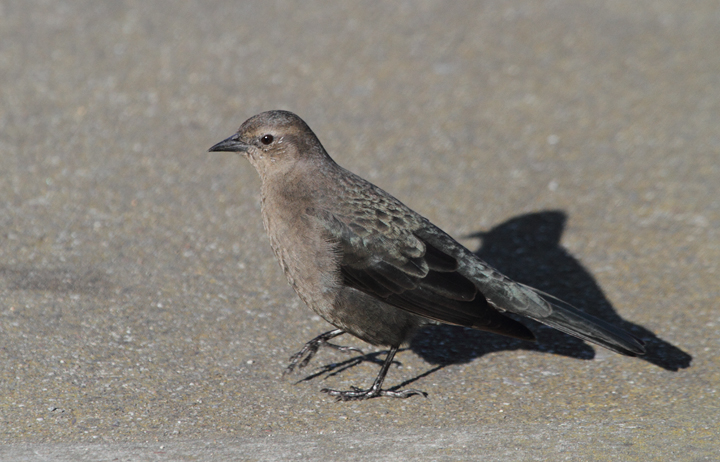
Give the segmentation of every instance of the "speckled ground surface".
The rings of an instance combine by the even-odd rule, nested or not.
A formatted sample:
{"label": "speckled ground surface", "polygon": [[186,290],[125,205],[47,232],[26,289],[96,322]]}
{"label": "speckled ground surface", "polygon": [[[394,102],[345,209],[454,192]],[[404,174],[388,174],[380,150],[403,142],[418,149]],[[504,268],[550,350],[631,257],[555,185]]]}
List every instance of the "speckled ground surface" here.
{"label": "speckled ground surface", "polygon": [[[233,459],[400,460],[716,460],[720,451],[720,288],[720,7],[716,1],[508,1],[476,2],[408,2],[382,6],[374,2],[278,2],[0,1],[0,458],[7,460],[196,460]],[[378,184],[438,224],[511,277],[536,286],[634,332],[649,344],[647,358],[626,358],[531,324],[541,343],[533,345],[458,328],[432,328],[421,333],[397,358],[386,384],[419,387],[430,397],[338,404],[319,392],[322,387],[368,386],[379,369],[372,356],[364,359],[323,349],[306,371],[282,378],[288,356],[329,327],[300,302],[284,280],[261,228],[256,171],[238,155],[205,153],[251,115],[267,109],[290,109],[308,121],[337,162]],[[344,337],[342,343],[363,348],[362,342]]]}

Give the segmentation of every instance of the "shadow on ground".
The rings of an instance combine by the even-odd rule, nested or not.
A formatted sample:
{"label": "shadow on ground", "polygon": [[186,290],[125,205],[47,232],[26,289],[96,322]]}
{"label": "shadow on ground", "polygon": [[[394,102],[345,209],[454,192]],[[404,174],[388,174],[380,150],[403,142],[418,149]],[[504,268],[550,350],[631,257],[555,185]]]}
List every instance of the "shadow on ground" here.
{"label": "shadow on ground", "polygon": [[65,293],[104,294],[113,288],[111,283],[103,272],[90,268],[79,272],[71,268],[58,268],[52,269],[44,268],[0,266],[0,283],[4,283],[10,290],[46,291],[51,292]]}
{"label": "shadow on ground", "polygon": [[[693,357],[660,338],[646,328],[622,319],[617,313],[591,274],[559,244],[567,217],[563,211],[544,211],[515,217],[485,232],[478,232],[469,237],[482,238],[482,246],[474,253],[502,273],[514,280],[536,288],[573,305],[579,309],[611,323],[626,330],[646,343],[647,353],[640,358],[672,372],[689,366]],[[467,362],[484,354],[497,351],[518,349],[542,351],[586,360],[594,357],[594,348],[581,340],[527,319],[517,318],[530,327],[538,339],[538,344],[533,344],[471,329],[447,325],[427,327],[416,335],[411,344],[411,349],[430,363],[446,365]]]}
{"label": "shadow on ground", "polygon": [[[624,329],[645,342],[647,354],[639,358],[671,371],[689,367],[693,357],[677,347],[663,340],[646,328],[622,319],[617,313],[591,274],[559,244],[567,217],[563,211],[544,211],[515,217],[485,232],[477,232],[470,236],[482,239],[482,246],[474,253],[499,271],[514,280],[538,289],[571,304],[579,309]],[[515,317],[532,329],[538,339],[536,344],[459,326],[444,325],[428,326],[417,333],[410,344],[410,349],[434,366],[425,372],[389,389],[400,389],[451,364],[467,363],[487,353],[509,350],[533,350],[585,360],[594,359],[596,348],[581,340],[526,318]],[[368,360],[381,366],[386,350],[325,365],[299,381],[308,381],[323,375],[331,377]]]}

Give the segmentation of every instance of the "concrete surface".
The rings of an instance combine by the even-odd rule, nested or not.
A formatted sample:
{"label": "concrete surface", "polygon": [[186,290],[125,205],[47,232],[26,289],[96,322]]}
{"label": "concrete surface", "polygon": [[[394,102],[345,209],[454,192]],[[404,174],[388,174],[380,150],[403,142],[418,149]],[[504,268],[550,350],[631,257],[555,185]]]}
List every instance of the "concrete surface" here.
{"label": "concrete surface", "polygon": [[[717,1],[621,1],[349,2],[11,1],[0,1],[0,450],[3,460],[403,460],[718,460],[720,416],[720,288],[720,6]],[[408,385],[428,392],[430,397],[338,404],[319,392],[322,387],[368,386],[377,372],[378,349],[365,358],[322,350],[307,370],[282,378],[288,356],[329,327],[300,303],[283,278],[262,230],[258,201],[259,181],[250,164],[235,155],[205,153],[251,115],[273,108],[293,110],[308,122],[337,161],[395,194],[505,272],[631,330],[649,343],[645,359],[622,357],[531,324],[541,341],[536,346],[453,327],[428,329],[398,356],[387,386]],[[355,339],[341,338],[343,344],[368,347]]]}

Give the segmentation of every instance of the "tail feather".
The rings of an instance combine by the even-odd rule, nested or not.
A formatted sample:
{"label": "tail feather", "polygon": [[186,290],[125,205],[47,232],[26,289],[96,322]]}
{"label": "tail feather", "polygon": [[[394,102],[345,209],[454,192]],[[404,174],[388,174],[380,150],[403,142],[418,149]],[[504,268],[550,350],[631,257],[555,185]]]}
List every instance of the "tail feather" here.
{"label": "tail feather", "polygon": [[644,343],[627,332],[609,323],[573,308],[552,304],[553,312],[548,316],[534,319],[540,322],[561,331],[584,340],[595,343],[618,353],[630,356],[639,356],[645,353]]}
{"label": "tail feather", "polygon": [[573,336],[602,346],[618,353],[630,356],[637,356],[644,355],[646,351],[644,342],[625,331],[607,322],[579,310],[567,302],[550,294],[521,283],[516,284],[538,295],[553,309],[549,315],[541,316],[528,316],[542,323]]}

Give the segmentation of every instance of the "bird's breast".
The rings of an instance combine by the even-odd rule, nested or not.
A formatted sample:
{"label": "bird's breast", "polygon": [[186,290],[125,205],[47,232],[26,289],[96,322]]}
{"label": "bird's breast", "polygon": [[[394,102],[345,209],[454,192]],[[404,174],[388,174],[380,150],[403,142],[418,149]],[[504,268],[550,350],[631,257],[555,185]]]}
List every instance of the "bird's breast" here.
{"label": "bird's breast", "polygon": [[327,233],[310,217],[306,216],[308,207],[302,200],[288,200],[284,198],[280,200],[271,194],[263,195],[262,202],[263,223],[270,240],[271,246],[288,281],[304,302],[320,314],[330,308],[341,285],[339,257],[333,244],[327,239]]}

